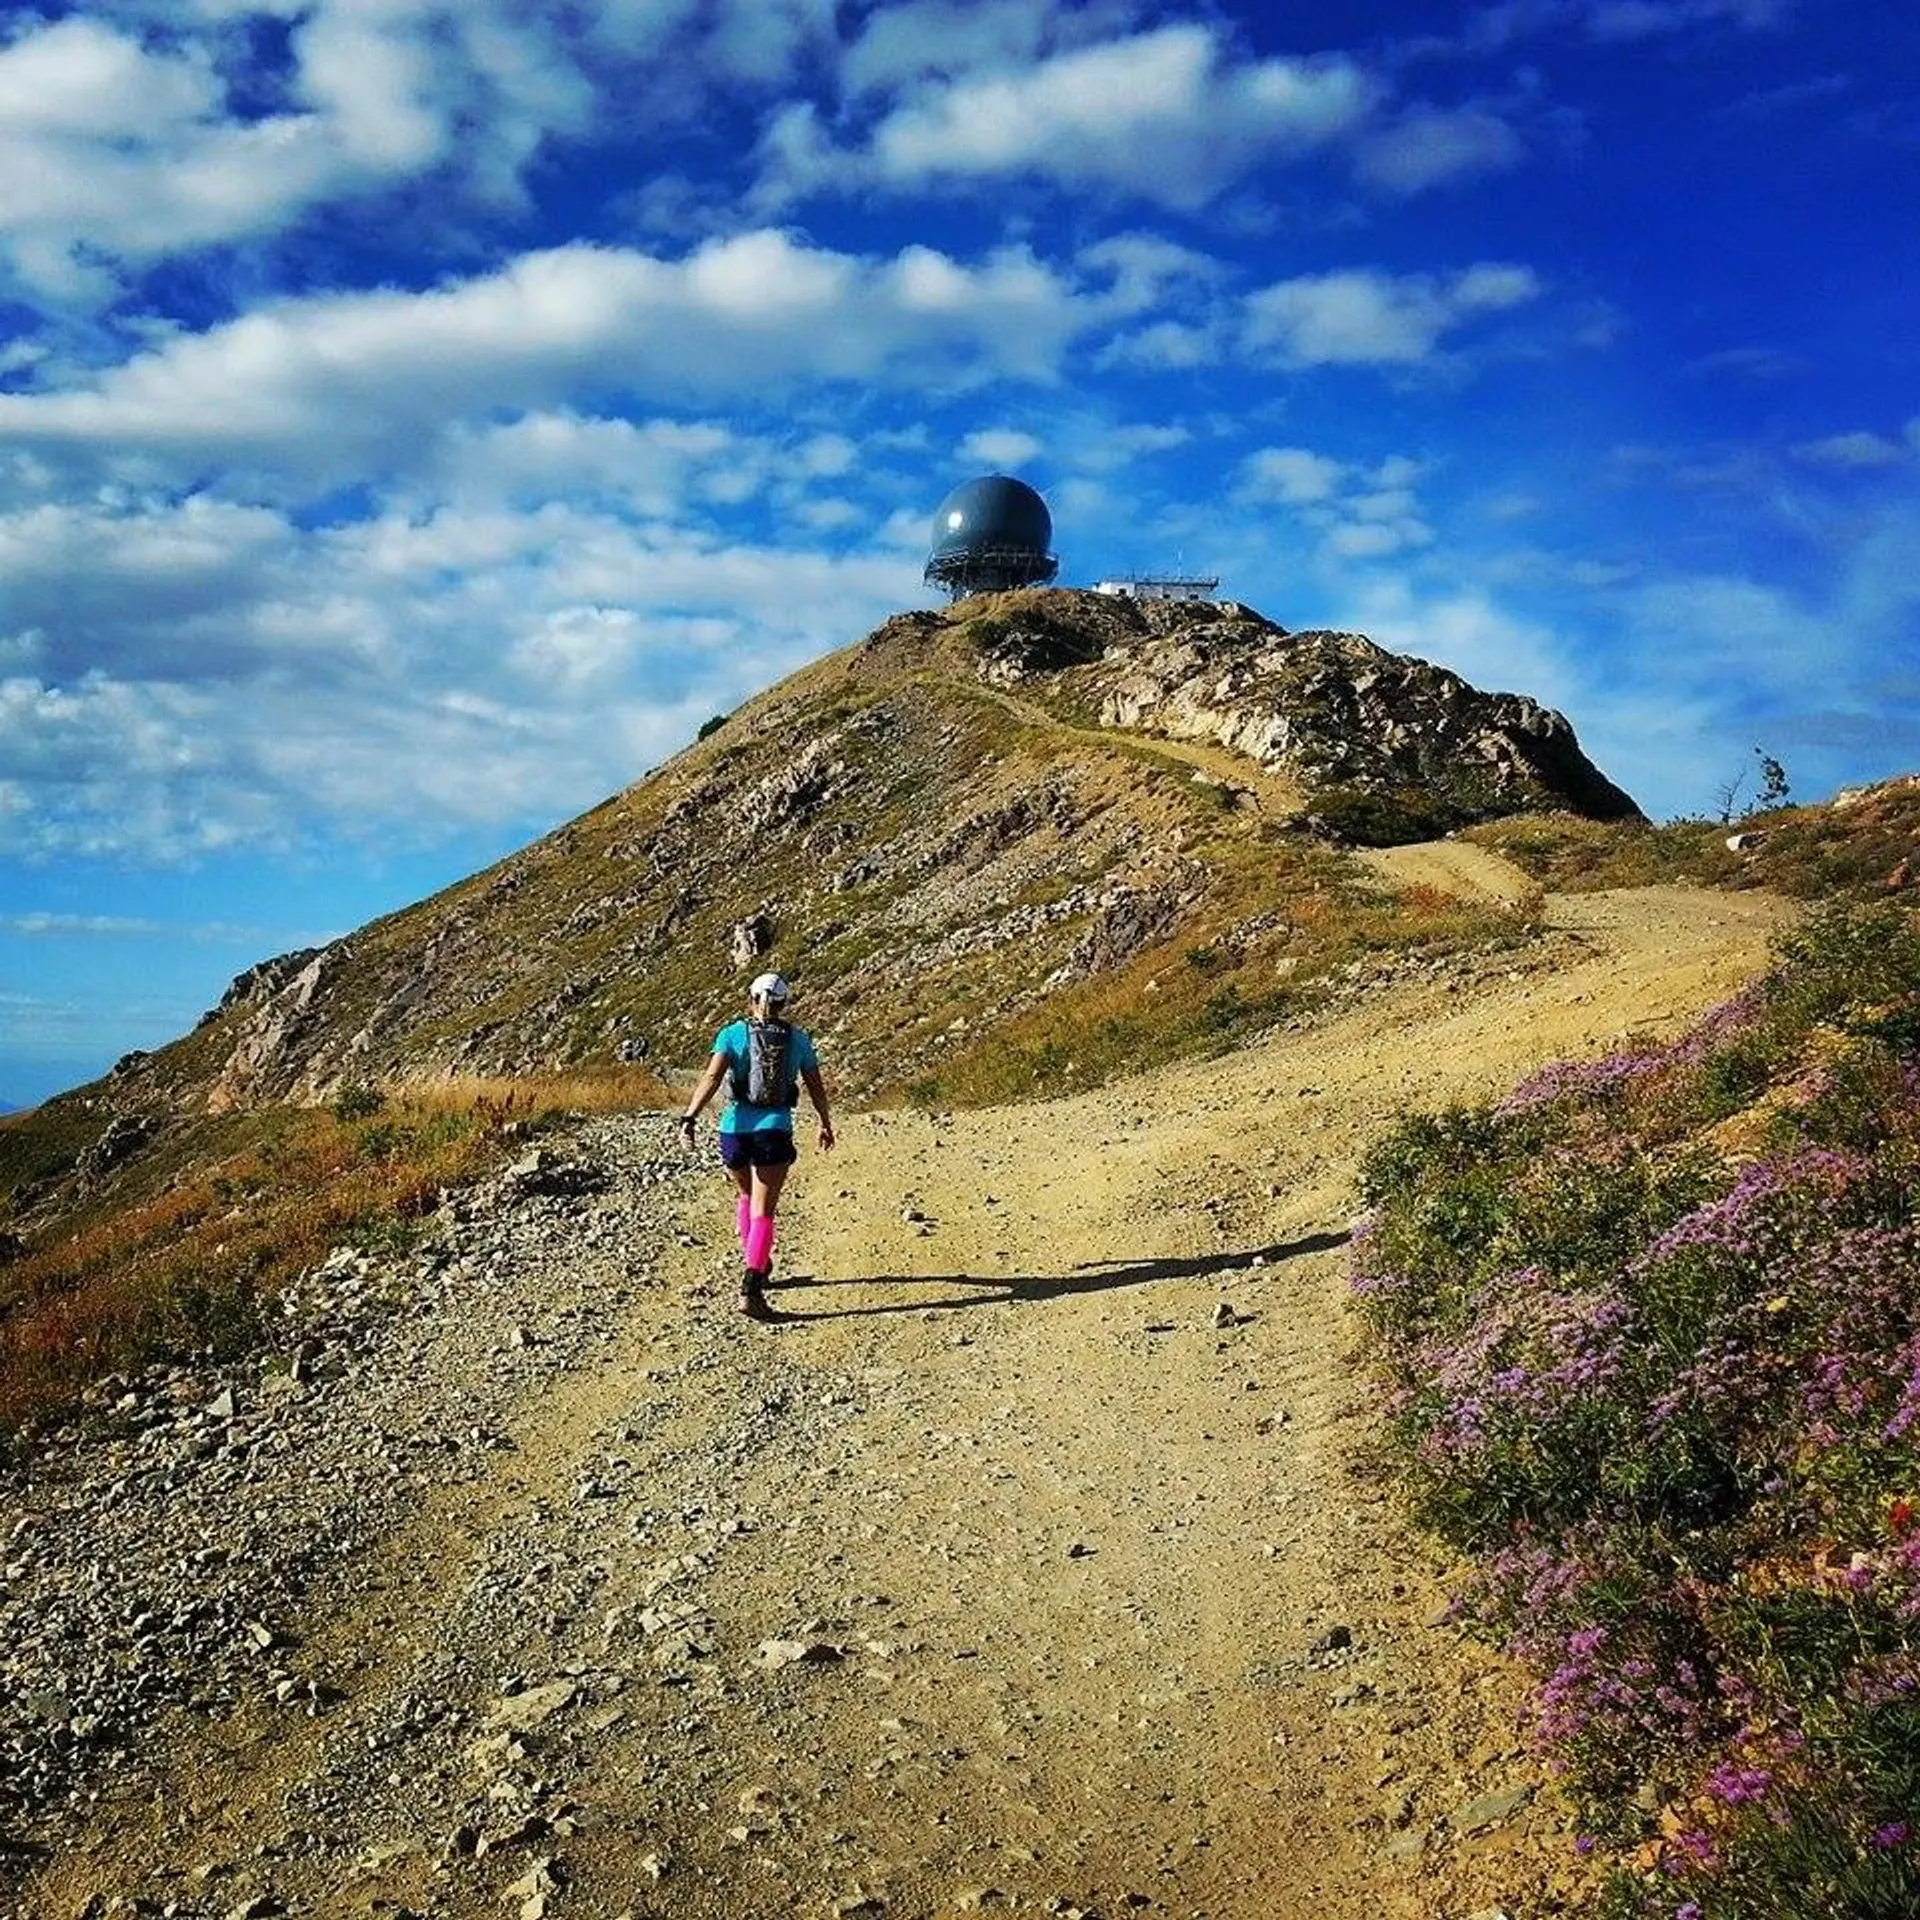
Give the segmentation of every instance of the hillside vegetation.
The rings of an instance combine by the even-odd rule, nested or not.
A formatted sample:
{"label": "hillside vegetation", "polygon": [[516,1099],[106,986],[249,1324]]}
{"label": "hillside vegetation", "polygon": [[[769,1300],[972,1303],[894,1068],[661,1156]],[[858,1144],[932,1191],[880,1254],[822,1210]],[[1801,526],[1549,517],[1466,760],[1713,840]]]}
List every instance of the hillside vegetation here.
{"label": "hillside vegetation", "polygon": [[1737,825],[1688,819],[1657,826],[1646,823],[1605,825],[1566,815],[1516,817],[1474,825],[1463,836],[1503,853],[1553,892],[1675,882],[1743,889],[1762,888],[1806,901],[1896,894],[1920,884],[1920,775],[1842,793],[1825,805],[1774,809],[1745,817]]}
{"label": "hillside vegetation", "polygon": [[1356,1262],[1356,1285],[1386,1376],[1385,1422],[1419,1516],[1476,1565],[1460,1610],[1538,1672],[1532,1730],[1582,1808],[1589,1837],[1630,1851],[1606,1910],[1624,1916],[1773,1920],[1812,1914],[1891,1920],[1920,1911],[1920,976],[1920,930],[1898,905],[1831,908],[1781,943],[1775,970],[1675,1042],[1546,1069],[1496,1104],[1409,1118],[1375,1146],[1366,1168],[1377,1211]]}
{"label": "hillside vegetation", "polygon": [[[0,1271],[0,1446],[104,1377],[155,1359],[214,1361],[256,1346],[280,1289],[342,1244],[393,1251],[413,1243],[449,1192],[495,1171],[563,1117],[655,1104],[666,1091],[649,1073],[628,1070],[574,1081],[451,1082],[386,1096],[366,1088],[350,1090],[323,1109],[278,1105],[200,1118],[167,1134],[156,1149],[133,1159],[106,1191],[80,1195],[33,1245],[14,1235]],[[0,1122],[0,1160],[31,1166],[50,1138],[27,1117]]]}

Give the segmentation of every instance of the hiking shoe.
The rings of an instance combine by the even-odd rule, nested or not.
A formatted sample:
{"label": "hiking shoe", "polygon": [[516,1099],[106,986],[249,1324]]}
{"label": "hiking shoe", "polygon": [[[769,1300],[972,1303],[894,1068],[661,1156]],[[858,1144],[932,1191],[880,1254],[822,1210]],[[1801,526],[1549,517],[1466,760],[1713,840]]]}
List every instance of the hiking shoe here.
{"label": "hiking shoe", "polygon": [[743,1273],[739,1299],[740,1309],[748,1318],[767,1319],[772,1317],[772,1311],[763,1291],[765,1276],[763,1272],[749,1268]]}

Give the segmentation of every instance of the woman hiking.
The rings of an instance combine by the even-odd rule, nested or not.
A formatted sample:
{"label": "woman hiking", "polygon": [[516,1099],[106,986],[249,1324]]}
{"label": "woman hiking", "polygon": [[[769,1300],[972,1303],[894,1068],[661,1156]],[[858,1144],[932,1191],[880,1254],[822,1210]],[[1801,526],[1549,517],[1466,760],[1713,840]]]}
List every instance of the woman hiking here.
{"label": "woman hiking", "polygon": [[764,1292],[770,1278],[778,1199],[796,1155],[792,1115],[803,1083],[820,1120],[819,1143],[824,1151],[835,1144],[827,1097],[811,1037],[784,1017],[791,989],[779,973],[764,973],[749,988],[749,1019],[732,1022],[716,1035],[708,1065],[679,1124],[689,1148],[693,1144],[696,1118],[724,1079],[730,1082],[730,1098],[719,1120],[719,1154],[738,1190],[736,1221],[744,1260],[739,1307],[754,1319],[772,1317]]}

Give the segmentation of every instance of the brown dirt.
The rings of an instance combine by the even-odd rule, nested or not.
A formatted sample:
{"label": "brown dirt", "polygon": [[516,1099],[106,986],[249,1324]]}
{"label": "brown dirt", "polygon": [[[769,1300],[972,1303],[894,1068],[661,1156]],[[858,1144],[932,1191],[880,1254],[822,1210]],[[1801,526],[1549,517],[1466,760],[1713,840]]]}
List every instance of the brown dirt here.
{"label": "brown dirt", "polygon": [[1392,887],[1421,885],[1465,897],[1517,903],[1540,893],[1538,886],[1515,865],[1498,854],[1468,841],[1447,840],[1360,851],[1355,858]]}
{"label": "brown dirt", "polygon": [[[291,1912],[715,1916],[1141,1911],[1225,1919],[1551,1913],[1580,1886],[1565,1817],[1512,1728],[1520,1677],[1437,1621],[1443,1574],[1366,1466],[1371,1414],[1343,1278],[1358,1154],[1402,1110],[1491,1095],[1537,1064],[1675,1028],[1751,979],[1787,910],[1770,898],[1663,889],[1552,900],[1556,940],[1471,978],[1396,987],[1322,1027],[1083,1097],[970,1114],[852,1114],[832,1157],[805,1152],[784,1224],[778,1323],[751,1327],[730,1313],[728,1188],[702,1187],[670,1300],[643,1295],[575,1407],[527,1406],[523,1449],[483,1496],[430,1502],[370,1593],[343,1605],[326,1641],[363,1648],[362,1679],[333,1714],[290,1735],[233,1733],[181,1758],[162,1796],[113,1804],[38,1876],[31,1912],[74,1915],[89,1895],[166,1882],[251,1845],[268,1850],[201,1910],[222,1913],[264,1874]],[[566,1889],[542,1894],[526,1850],[447,1864],[440,1822],[461,1784],[369,1750],[368,1737],[429,1686],[461,1688],[477,1739],[504,1672],[538,1684],[571,1673],[602,1707],[574,1703],[526,1740],[563,1824],[534,1851],[558,1858]],[[369,1855],[353,1875],[303,1865],[297,1805],[325,1778],[362,1797]],[[499,1616],[478,1649],[469,1623],[486,1558],[512,1527],[543,1537],[542,1601]],[[1381,867],[1407,881],[1502,890],[1514,881],[1452,846]],[[575,1483],[615,1447],[646,1508],[575,1500]],[[740,1409],[776,1404],[801,1418],[784,1444],[740,1444]],[[767,1670],[759,1649],[784,1638],[839,1655]],[[686,1613],[639,1636],[628,1616],[673,1602]],[[1489,1815],[1474,1800],[1511,1787],[1533,1798]],[[452,1682],[429,1648],[465,1648]]]}

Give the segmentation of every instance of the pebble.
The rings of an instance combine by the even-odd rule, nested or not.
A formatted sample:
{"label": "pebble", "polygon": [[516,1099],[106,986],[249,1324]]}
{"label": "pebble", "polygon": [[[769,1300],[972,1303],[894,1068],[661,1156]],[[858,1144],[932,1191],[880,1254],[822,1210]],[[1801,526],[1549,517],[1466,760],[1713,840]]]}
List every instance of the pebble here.
{"label": "pebble", "polygon": [[1532,1786],[1520,1785],[1514,1787],[1486,1792],[1463,1803],[1448,1815],[1448,1824],[1457,1832],[1472,1833],[1503,1823],[1527,1805],[1533,1797]]}
{"label": "pebble", "polygon": [[832,1664],[844,1659],[844,1650],[832,1643],[816,1640],[774,1639],[764,1640],[757,1650],[757,1659],[762,1668],[769,1670],[800,1664]]}

